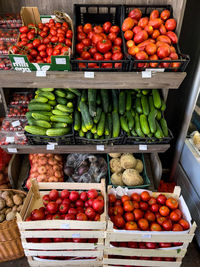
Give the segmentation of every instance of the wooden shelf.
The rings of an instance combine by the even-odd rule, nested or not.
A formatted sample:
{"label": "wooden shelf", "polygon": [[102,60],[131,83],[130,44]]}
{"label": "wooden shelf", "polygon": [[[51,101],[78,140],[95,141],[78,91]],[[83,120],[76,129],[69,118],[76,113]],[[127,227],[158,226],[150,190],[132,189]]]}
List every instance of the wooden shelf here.
{"label": "wooden shelf", "polygon": [[36,72],[29,72],[23,73],[19,71],[0,71],[0,86],[3,88],[40,88],[44,87],[65,88],[83,88],[106,89],[132,89],[136,88],[147,89],[177,89],[180,85],[186,76],[186,72],[161,72],[153,73],[151,78],[142,78],[142,72],[94,72],[94,78],[84,78],[84,72],[69,72],[57,71],[47,72],[46,77],[36,77]]}
{"label": "wooden shelf", "polygon": [[[155,145],[147,145],[147,150],[141,150],[139,146],[140,145],[106,145],[104,146],[104,150],[99,150],[96,145],[83,145],[55,146],[55,150],[47,150],[47,146],[43,145],[34,146],[28,145],[16,145],[0,146],[7,152],[8,152],[8,148],[16,148],[18,154],[40,153],[57,153],[61,154],[72,153],[109,153],[111,152],[126,153],[130,152],[135,153],[152,153],[156,152],[159,153],[163,153],[167,150],[169,149],[170,145],[168,144],[157,144]],[[102,147],[99,148],[102,149]]]}

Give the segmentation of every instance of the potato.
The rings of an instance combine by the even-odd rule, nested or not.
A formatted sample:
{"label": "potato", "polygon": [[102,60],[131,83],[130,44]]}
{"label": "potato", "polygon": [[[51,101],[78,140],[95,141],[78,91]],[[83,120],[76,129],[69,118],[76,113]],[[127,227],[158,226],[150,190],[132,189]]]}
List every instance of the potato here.
{"label": "potato", "polygon": [[24,205],[20,205],[17,207],[17,211],[20,212],[23,206]]}
{"label": "potato", "polygon": [[16,214],[17,213],[12,211],[10,212],[6,215],[6,219],[7,221],[11,221],[11,220],[15,219]]}
{"label": "potato", "polygon": [[113,158],[119,158],[121,155],[121,153],[109,153],[109,156]]}
{"label": "potato", "polygon": [[134,186],[143,184],[143,179],[140,175],[138,171],[134,169],[126,169],[123,173],[122,177],[122,181],[123,181],[125,185],[130,186]]}
{"label": "potato", "polygon": [[123,186],[124,184],[122,180],[122,173],[121,172],[119,173],[113,173],[111,177],[111,181],[113,185],[119,185]]}
{"label": "potato", "polygon": [[5,213],[7,209],[8,208],[3,208],[5,209],[0,210],[0,214],[5,214]]}
{"label": "potato", "polygon": [[13,197],[13,201],[15,205],[21,205],[23,202],[22,198],[18,195],[20,194],[15,194]]}
{"label": "potato", "polygon": [[6,200],[6,205],[9,207],[13,207],[14,205],[13,200],[9,197],[7,197]]}
{"label": "potato", "polygon": [[5,214],[0,214],[0,223],[4,221],[5,219]]}
{"label": "potato", "polygon": [[11,209],[13,208],[7,208],[5,212],[5,216],[6,215],[13,210]]}
{"label": "potato", "polygon": [[143,162],[139,159],[137,159],[137,162],[135,168],[140,174],[143,170]]}
{"label": "potato", "polygon": [[4,191],[1,196],[3,199],[7,199],[5,198],[10,196],[10,192],[8,191]]}
{"label": "potato", "polygon": [[16,205],[12,207],[12,211],[17,211],[18,206]]}
{"label": "potato", "polygon": [[122,171],[124,169],[121,167],[120,160],[119,158],[114,158],[110,160],[110,166],[111,172],[116,173],[118,173]]}
{"label": "potato", "polygon": [[21,193],[19,194],[18,194],[21,198],[25,198],[27,196],[25,194]]}
{"label": "potato", "polygon": [[0,198],[0,210],[1,210],[5,207],[6,203],[6,201],[2,198]]}
{"label": "potato", "polygon": [[120,159],[121,167],[125,169],[128,169],[135,168],[137,162],[135,158],[132,154],[128,153],[126,153],[122,155]]}

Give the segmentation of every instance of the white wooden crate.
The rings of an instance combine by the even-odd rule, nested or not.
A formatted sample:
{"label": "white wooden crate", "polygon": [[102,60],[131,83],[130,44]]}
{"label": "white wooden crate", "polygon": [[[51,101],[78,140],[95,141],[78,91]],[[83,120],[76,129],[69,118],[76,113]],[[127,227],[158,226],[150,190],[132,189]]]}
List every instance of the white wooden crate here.
{"label": "white wooden crate", "polygon": [[[103,253],[106,227],[106,203],[105,180],[101,178],[101,183],[44,183],[37,183],[35,179],[32,182],[32,186],[29,191],[23,207],[21,213],[17,215],[17,221],[21,236],[23,246],[25,254],[28,258],[30,266],[79,266],[81,261],[72,260],[36,260],[38,256],[50,256],[91,257],[95,257],[95,260],[82,260],[81,265],[86,266],[102,266]],[[48,193],[51,189],[63,190],[63,189],[84,191],[86,190],[95,189],[100,192],[104,197],[104,212],[100,217],[100,221],[86,221],[64,220],[51,220],[29,221],[24,221],[30,214],[33,209],[43,206],[42,200],[42,196]],[[87,238],[85,239],[94,238],[98,238],[98,243],[75,243],[71,242],[45,243],[33,243],[27,242],[26,238]]]}
{"label": "white wooden crate", "polygon": [[[123,265],[142,266],[166,266],[177,267],[181,265],[182,259],[186,255],[188,245],[192,241],[196,227],[195,221],[191,226],[189,232],[156,232],[134,231],[118,230],[117,231],[113,228],[113,224],[108,217],[108,222],[106,236],[104,253],[103,266],[106,267],[114,267],[114,265],[118,265],[123,266]],[[110,242],[182,242],[183,244],[180,248],[176,249],[171,248],[169,249],[137,249],[122,247],[113,247]],[[176,261],[155,261],[151,260],[129,259],[120,259],[119,256],[126,256],[149,257],[171,257],[176,258]],[[180,192],[180,187],[175,187],[174,193],[161,193],[169,197],[171,196],[179,200]],[[152,196],[157,197],[160,193],[156,192],[152,192]],[[108,190],[108,195],[111,188],[109,185]],[[108,257],[111,256],[112,258]]]}

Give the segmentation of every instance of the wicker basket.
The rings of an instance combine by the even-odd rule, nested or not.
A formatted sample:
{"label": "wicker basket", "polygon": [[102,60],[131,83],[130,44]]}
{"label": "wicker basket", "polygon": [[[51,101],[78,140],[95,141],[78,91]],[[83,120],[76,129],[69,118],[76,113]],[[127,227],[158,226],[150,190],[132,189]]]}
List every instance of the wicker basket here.
{"label": "wicker basket", "polygon": [[[24,251],[21,242],[19,230],[15,219],[11,221],[5,221],[1,223],[0,224],[0,262],[9,261],[7,260],[12,260],[23,257],[24,255]],[[12,191],[16,193],[20,193],[27,194],[24,192],[19,190],[9,189],[3,189],[3,191]]]}

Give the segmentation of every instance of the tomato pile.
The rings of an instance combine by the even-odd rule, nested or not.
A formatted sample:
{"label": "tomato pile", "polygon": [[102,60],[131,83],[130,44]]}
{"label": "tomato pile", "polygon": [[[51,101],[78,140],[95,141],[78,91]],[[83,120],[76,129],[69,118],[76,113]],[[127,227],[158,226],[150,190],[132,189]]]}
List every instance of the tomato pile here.
{"label": "tomato pile", "polygon": [[33,63],[33,62],[42,63],[51,63],[51,56],[64,55],[68,54],[68,50],[72,45],[72,39],[73,33],[69,26],[67,22],[60,23],[50,19],[48,23],[39,23],[38,25],[32,24],[27,25],[29,26],[23,26],[19,28],[20,33],[19,40],[12,48],[13,54],[20,54],[27,55],[29,61]]}
{"label": "tomato pile", "polygon": [[30,100],[33,98],[33,94],[28,92],[15,92],[12,97],[10,104],[12,105],[25,104],[29,104]]}
{"label": "tomato pile", "polygon": [[7,116],[10,117],[25,117],[25,116],[28,111],[28,107],[23,105],[11,105],[8,107]]}
{"label": "tomato pile", "polygon": [[114,194],[109,194],[109,214],[110,218],[114,225],[114,228],[119,229],[133,230],[150,231],[183,231],[189,229],[189,223],[184,219],[177,200],[171,197],[167,199],[165,195],[161,194],[156,198],[150,196],[150,195],[147,191],[143,191],[140,195],[134,192],[131,196],[125,195],[120,198],[122,199],[117,199]]}
{"label": "tomato pile", "polygon": [[67,220],[96,221],[100,221],[100,216],[103,212],[104,208],[104,200],[103,196],[98,194],[98,192],[94,189],[88,190],[90,191],[80,193],[76,191],[72,191],[70,192],[66,189],[61,191],[60,196],[58,190],[52,189],[49,194],[44,195],[42,199],[44,206],[38,209],[34,209],[29,217],[27,217],[26,221],[39,220],[47,220],[62,219]]}
{"label": "tomato pile", "polygon": [[[27,122],[26,119],[20,119],[18,120],[10,118],[9,120],[9,118],[5,118],[2,123],[2,130],[5,131],[22,131]],[[15,124],[16,120],[18,122],[16,126]]]}
{"label": "tomato pile", "polygon": [[[121,50],[122,44],[122,40],[119,36],[120,32],[120,27],[113,25],[108,21],[101,26],[100,25],[92,26],[89,22],[84,25],[79,25],[77,28],[77,36],[76,53],[80,55],[75,59],[80,60],[91,60],[100,61],[111,60],[118,61],[123,59],[123,54]],[[112,68],[112,63],[102,63],[100,67],[97,63],[88,63],[88,68]],[[113,68],[122,68],[122,63],[115,63]],[[86,63],[79,63],[79,68],[86,68]]]}
{"label": "tomato pile", "polygon": [[18,27],[22,26],[22,22],[21,18],[19,14],[7,14],[3,15],[0,15],[0,28],[6,28],[4,29],[10,28],[8,29],[13,28],[20,28]]}
{"label": "tomato pile", "polygon": [[0,55],[0,70],[7,70],[11,69],[12,65],[8,57],[1,57]]}
{"label": "tomato pile", "polygon": [[[122,26],[122,30],[124,33],[124,37],[126,41],[126,45],[128,49],[128,53],[138,60],[178,60],[178,55],[174,46],[174,45],[178,43],[178,38],[174,31],[175,31],[176,27],[176,20],[172,18],[169,10],[164,10],[160,13],[156,9],[151,12],[149,17],[142,17],[142,13],[140,9],[136,8],[129,12],[128,16],[123,22]],[[150,67],[154,68],[159,67],[166,68],[170,67],[174,68],[178,68],[181,64],[179,62],[167,63],[169,62],[164,62],[159,65],[159,63],[138,63],[138,67],[142,68],[151,66]]]}
{"label": "tomato pile", "polygon": [[111,242],[111,245],[115,247],[125,247],[134,248],[147,249],[151,249],[164,248],[173,247],[182,246],[183,244],[184,243],[176,242],[171,243],[169,242],[162,242],[158,243],[154,242]]}
{"label": "tomato pile", "polygon": [[17,41],[18,34],[18,30],[16,29],[10,29],[8,30],[0,29],[0,41]]}

